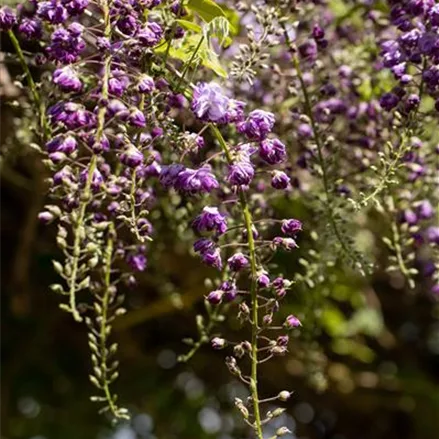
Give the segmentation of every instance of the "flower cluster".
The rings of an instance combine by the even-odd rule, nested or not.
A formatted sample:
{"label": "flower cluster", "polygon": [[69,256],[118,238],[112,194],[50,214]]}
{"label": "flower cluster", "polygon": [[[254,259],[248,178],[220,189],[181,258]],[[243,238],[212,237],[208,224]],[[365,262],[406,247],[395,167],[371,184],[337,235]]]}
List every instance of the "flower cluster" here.
{"label": "flower cluster", "polygon": [[[290,179],[283,169],[287,159],[286,146],[278,139],[272,136],[275,119],[274,114],[261,110],[253,110],[246,117],[240,104],[239,117],[230,114],[231,103],[239,102],[225,96],[216,83],[198,83],[194,89],[191,106],[194,115],[202,122],[208,122],[219,149],[211,152],[206,161],[213,164],[211,169],[205,164],[195,171],[190,170],[190,176],[202,175],[206,177],[195,184],[198,190],[191,190],[186,175],[188,169],[182,164],[163,166],[160,178],[163,185],[194,195],[201,195],[206,181],[223,181],[221,187],[208,185],[209,199],[218,202],[217,206],[206,206],[194,219],[192,225],[195,232],[201,235],[194,244],[194,249],[204,263],[222,272],[221,280],[215,289],[206,294],[206,300],[211,306],[220,307],[224,304],[233,305],[241,322],[251,325],[252,342],[246,340],[234,343],[233,356],[229,356],[226,361],[230,371],[246,384],[255,379],[254,374],[258,364],[276,356],[286,353],[288,344],[288,335],[282,334],[273,340],[265,334],[264,328],[270,326],[275,330],[274,321],[280,313],[280,303],[292,285],[291,281],[275,276],[264,262],[273,251],[297,249],[296,236],[302,229],[302,223],[296,219],[278,220],[259,216],[270,213],[269,204],[263,209],[258,208],[257,196],[263,180],[254,181],[259,172],[267,176],[271,184],[271,191],[284,190],[289,186]],[[241,403],[236,406],[242,411],[252,411],[255,432],[260,436],[262,418],[257,390],[249,385],[253,403],[248,405]],[[220,130],[226,124],[244,136],[242,143],[233,144],[226,141]],[[297,317],[289,315],[277,329],[281,332],[291,330],[301,325]],[[246,375],[239,365],[241,358],[248,356],[253,364],[252,372]],[[221,337],[214,336],[211,341],[214,349],[225,349],[230,343]],[[263,357],[258,355],[258,351],[267,352]],[[217,177],[210,173],[214,169]]]}
{"label": "flower cluster", "polygon": [[[276,2],[276,7],[260,2],[250,7],[240,2],[236,18],[244,22],[250,44],[223,51],[221,61],[229,64],[231,77],[223,82],[206,80],[207,70],[226,76],[215,50],[232,36],[232,26],[220,7],[211,9],[220,15],[210,19],[192,2],[149,0],[46,0],[33,0],[14,11],[7,7],[0,8],[0,29],[7,32],[23,63],[24,58],[17,37],[34,42],[39,51],[34,61],[46,70],[38,87],[24,65],[32,101],[38,113],[40,144],[48,168],[51,200],[38,217],[45,223],[58,222],[57,243],[66,258],[53,264],[63,281],[51,287],[68,300],[60,306],[89,327],[94,373],[90,380],[104,396],[97,397],[115,417],[126,417],[109,388],[117,375],[107,339],[113,318],[125,311],[120,306],[121,289],[135,285],[135,273],[146,271],[154,262],[150,248],[160,249],[160,227],[174,225],[180,243],[187,245],[212,274],[205,297],[211,323],[198,322],[199,341],[191,340],[190,357],[207,339],[215,350],[227,350],[226,367],[248,387],[250,398],[245,402],[236,398],[235,405],[259,439],[264,435],[263,426],[280,412],[264,411],[264,402],[289,400],[290,390],[261,401],[257,384],[260,364],[287,353],[290,341],[307,323],[308,313],[285,307],[296,280],[303,281],[297,288],[311,288],[326,281],[325,271],[335,267],[345,273],[346,261],[359,275],[368,273],[376,248],[366,253],[357,247],[357,231],[371,227],[376,216],[383,219],[379,234],[390,251],[386,271],[401,273],[413,287],[419,273],[429,280],[432,293],[439,291],[439,229],[436,224],[438,147],[434,145],[434,118],[439,110],[439,6],[432,0],[389,1],[388,26],[383,12],[367,1],[343,17],[335,17],[324,2]],[[275,253],[290,252],[292,262],[307,238],[307,254],[296,259],[306,272],[291,276]],[[225,312],[248,329],[225,338],[215,327]],[[345,23],[353,13],[367,22],[368,35],[355,32]],[[374,35],[378,47],[371,49],[370,33]],[[289,433],[281,426],[273,438]]]}
{"label": "flower cluster", "polygon": [[390,21],[398,30],[397,38],[388,38],[381,45],[381,53],[384,67],[390,68],[395,78],[399,81],[399,85],[381,97],[380,104],[385,110],[389,111],[397,107],[402,113],[408,113],[418,108],[422,97],[416,91],[418,82],[422,82],[426,86],[421,88],[436,100],[436,110],[439,111],[439,50],[438,45],[439,39],[438,35],[439,29],[439,6],[433,1],[417,1],[407,0],[403,1],[393,2],[390,14]]}

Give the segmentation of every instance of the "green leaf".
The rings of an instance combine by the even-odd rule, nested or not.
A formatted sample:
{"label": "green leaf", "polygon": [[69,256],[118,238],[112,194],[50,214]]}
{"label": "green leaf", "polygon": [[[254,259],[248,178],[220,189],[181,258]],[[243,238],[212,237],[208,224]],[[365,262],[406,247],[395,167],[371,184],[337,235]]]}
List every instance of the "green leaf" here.
{"label": "green leaf", "polygon": [[221,6],[224,12],[226,17],[230,23],[230,27],[231,35],[234,36],[238,35],[240,31],[240,18],[238,14],[235,10],[228,7],[224,5]]}
{"label": "green leaf", "polygon": [[207,67],[214,71],[216,74],[224,78],[227,78],[227,73],[225,69],[220,64],[218,56],[213,52],[208,50],[203,53],[202,53],[201,57],[202,61],[202,64]]}
{"label": "green leaf", "polygon": [[201,33],[202,31],[202,27],[197,24],[186,20],[178,19],[177,22],[180,26],[188,30],[190,30],[196,33]]}
{"label": "green leaf", "polygon": [[186,6],[190,9],[198,14],[204,21],[209,22],[216,17],[220,16],[225,17],[226,16],[222,8],[218,5],[212,0],[189,0]]}

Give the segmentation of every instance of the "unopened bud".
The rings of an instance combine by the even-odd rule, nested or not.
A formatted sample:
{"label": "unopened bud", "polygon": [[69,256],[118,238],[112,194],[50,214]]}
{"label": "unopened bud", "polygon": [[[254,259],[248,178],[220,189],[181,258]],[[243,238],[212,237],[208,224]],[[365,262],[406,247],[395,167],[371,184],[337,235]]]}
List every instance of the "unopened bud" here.
{"label": "unopened bud", "polygon": [[277,437],[281,437],[287,434],[293,433],[286,427],[281,427],[276,431],[276,435]]}
{"label": "unopened bud", "polygon": [[284,402],[288,400],[290,398],[291,394],[289,391],[283,390],[285,391],[281,391],[278,395],[278,398],[279,400]]}

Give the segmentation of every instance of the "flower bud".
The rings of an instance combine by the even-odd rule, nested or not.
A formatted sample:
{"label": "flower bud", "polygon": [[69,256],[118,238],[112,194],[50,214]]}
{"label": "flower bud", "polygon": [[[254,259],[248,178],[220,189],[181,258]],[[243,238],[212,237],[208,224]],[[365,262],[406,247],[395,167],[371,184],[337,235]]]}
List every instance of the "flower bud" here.
{"label": "flower bud", "polygon": [[276,431],[276,436],[278,437],[285,436],[287,434],[293,433],[286,427],[282,427],[277,430]]}
{"label": "flower bud", "polygon": [[38,214],[38,219],[45,224],[48,224],[54,220],[55,216],[51,213],[48,211],[43,211]]}
{"label": "flower bud", "polygon": [[299,319],[293,315],[289,315],[286,319],[284,323],[284,326],[289,329],[295,328],[302,325]]}
{"label": "flower bud", "polygon": [[257,280],[257,285],[261,288],[267,288],[270,284],[270,279],[267,272],[263,271],[259,273]]}
{"label": "flower bud", "polygon": [[243,343],[236,345],[233,350],[234,354],[237,358],[242,358],[244,356],[245,352],[245,350],[242,344]]}
{"label": "flower bud", "polygon": [[216,305],[220,304],[224,293],[222,290],[214,290],[209,293],[206,299],[212,305]]}
{"label": "flower bud", "polygon": [[222,338],[218,337],[214,337],[211,341],[212,348],[218,350],[225,348],[227,344],[226,340]]}
{"label": "flower bud", "polygon": [[281,391],[278,395],[278,398],[279,400],[284,402],[288,400],[290,398],[291,394],[289,391],[283,390],[285,391]]}

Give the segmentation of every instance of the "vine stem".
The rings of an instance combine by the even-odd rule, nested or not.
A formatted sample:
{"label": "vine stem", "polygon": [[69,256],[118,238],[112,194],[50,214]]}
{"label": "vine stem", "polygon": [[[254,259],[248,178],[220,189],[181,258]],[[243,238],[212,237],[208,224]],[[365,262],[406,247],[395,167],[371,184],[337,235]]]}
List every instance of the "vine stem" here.
{"label": "vine stem", "polygon": [[357,267],[362,271],[362,263],[350,250],[347,246],[341,234],[334,217],[334,211],[332,205],[328,175],[328,173],[323,155],[323,145],[319,133],[318,127],[313,115],[311,102],[307,88],[303,78],[298,58],[295,55],[294,60],[294,66],[296,70],[305,102],[305,112],[310,121],[313,132],[313,137],[317,147],[318,160],[322,171],[322,177],[325,196],[325,207],[327,208],[329,216],[329,221],[335,235],[344,253],[352,259]]}
{"label": "vine stem", "polygon": [[[253,403],[254,418],[255,418],[253,426],[257,435],[258,439],[263,439],[262,425],[259,404],[258,385],[258,335],[259,331],[258,320],[258,309],[257,282],[256,284],[257,275],[256,252],[252,226],[253,224],[252,217],[247,199],[244,191],[240,187],[239,192],[239,199],[247,234],[251,271],[251,290],[250,288],[252,306],[251,339],[251,363],[250,390]],[[230,151],[220,131],[215,125],[210,124],[213,133],[225,154],[228,163],[233,165],[233,159]]]}
{"label": "vine stem", "polygon": [[108,311],[111,298],[111,267],[113,254],[114,240],[114,225],[110,222],[108,233],[107,245],[105,251],[105,261],[104,294],[102,298],[102,312],[99,320],[100,324],[100,346],[101,356],[100,354],[103,388],[103,390],[111,412],[116,418],[120,416],[117,408],[113,400],[109,387],[109,383],[107,375],[107,358],[108,350],[106,346],[107,332]]}
{"label": "vine stem", "polygon": [[[72,273],[69,280],[70,286],[69,294],[70,298],[70,310],[75,320],[81,323],[82,319],[76,307],[76,280],[80,255],[80,246],[85,234],[84,223],[87,207],[91,199],[91,187],[94,173],[97,166],[97,157],[94,153],[91,158],[84,191],[81,197],[82,202],[80,206],[79,213],[74,232],[75,237],[73,247]],[[102,85],[102,96],[103,100],[108,99],[109,92],[108,88],[108,84],[110,72],[111,57],[107,55],[104,62],[104,73]],[[102,106],[98,112],[98,116],[96,136],[96,142],[100,142],[103,135],[105,121],[106,107]],[[104,34],[108,39],[111,35],[111,27],[109,6],[107,0],[102,0],[102,6],[105,25]]]}
{"label": "vine stem", "polygon": [[[109,223],[108,234],[104,255],[104,292],[101,299],[101,311],[97,319],[99,326],[100,370],[102,374],[102,383],[101,387],[104,393],[106,402],[108,403],[108,408],[115,418],[124,419],[129,419],[126,409],[122,409],[115,404],[116,396],[113,396],[110,389],[110,383],[115,380],[117,376],[117,372],[112,371],[112,376],[108,377],[108,357],[114,352],[113,347],[107,348],[107,339],[109,332],[109,308],[114,298],[114,294],[112,290],[111,276],[115,237],[115,228],[113,223]],[[117,345],[115,345],[117,350]]]}
{"label": "vine stem", "polygon": [[183,71],[180,76],[178,82],[175,89],[179,89],[184,79],[186,74],[195,58],[205,38],[203,34],[200,39],[191,56],[191,57],[184,67]]}
{"label": "vine stem", "polygon": [[[414,121],[416,125],[416,118],[419,112],[419,105],[410,117],[405,128],[400,136],[399,144],[394,158],[385,170],[380,179],[380,182],[374,190],[360,201],[361,206],[367,206],[369,202],[377,197],[382,191],[386,189],[388,181],[396,172],[401,165],[401,160],[410,149],[409,141],[412,134],[413,129],[412,125]],[[424,91],[424,76],[423,74],[426,69],[427,63],[426,59],[424,59],[420,77],[421,77],[418,96],[421,101]]]}
{"label": "vine stem", "polygon": [[22,50],[19,42],[17,38],[12,30],[8,30],[8,35],[16,52],[20,62],[22,68],[24,72],[35,103],[38,108],[40,123],[44,136],[47,136],[49,132],[45,115],[45,110],[43,102],[40,97],[37,87],[25,59],[24,54]]}

